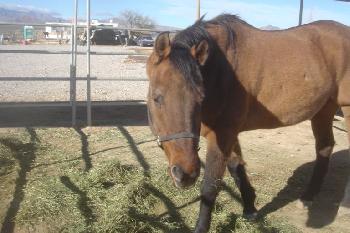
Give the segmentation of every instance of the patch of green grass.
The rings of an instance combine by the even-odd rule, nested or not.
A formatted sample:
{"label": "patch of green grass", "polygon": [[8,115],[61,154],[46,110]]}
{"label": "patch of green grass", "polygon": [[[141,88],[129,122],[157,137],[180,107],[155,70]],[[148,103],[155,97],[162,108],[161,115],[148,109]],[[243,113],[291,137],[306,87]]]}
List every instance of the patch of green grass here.
{"label": "patch of green grass", "polygon": [[[48,232],[190,232],[195,224],[198,213],[198,206],[199,184],[188,190],[179,190],[173,187],[164,170],[155,168],[150,176],[146,176],[142,170],[132,166],[128,166],[115,162],[106,162],[95,167],[87,173],[74,169],[68,170],[64,176],[58,177],[47,176],[29,183],[26,189],[26,199],[21,203],[22,207],[18,213],[16,221],[24,227],[32,228],[42,222],[48,223]],[[255,223],[249,222],[229,211],[235,207],[235,203],[224,192],[218,201],[213,215],[212,232],[295,232],[291,226],[279,221],[270,221],[265,219]]]}
{"label": "patch of green grass", "polygon": [[[200,182],[188,190],[180,190],[174,187],[166,171],[164,155],[155,146],[154,142],[141,143],[154,138],[150,136],[145,136],[142,130],[138,131],[127,127],[127,132],[133,140],[128,140],[117,128],[84,129],[85,136],[73,129],[59,129],[35,129],[30,135],[28,130],[11,131],[12,141],[0,144],[0,162],[4,160],[0,172],[11,172],[12,185],[25,191],[15,220],[17,229],[26,232],[107,232],[149,233],[168,232],[192,232],[198,218],[199,204]],[[255,222],[250,222],[241,217],[242,209],[239,192],[231,178],[227,176],[224,180],[226,184],[219,196],[215,205],[211,227],[211,233],[242,232],[262,232],[266,233],[279,232],[300,232],[283,219],[272,217],[261,219]],[[131,166],[126,164],[139,164],[131,146],[136,147],[150,166],[150,170],[145,173],[140,165]],[[22,187],[18,187],[14,184],[16,173],[16,167],[18,171],[25,170]],[[93,161],[93,167],[87,171],[83,169],[85,164],[83,155],[85,149]],[[35,135],[39,140],[32,140]],[[12,197],[7,191],[6,196]]]}
{"label": "patch of green grass", "polygon": [[[162,176],[155,175],[154,178],[145,177],[143,171],[131,166],[120,165],[119,163],[108,163],[97,166],[88,173],[81,172],[73,169],[65,175],[58,178],[48,176],[30,183],[26,189],[26,198],[22,203],[22,207],[17,216],[17,222],[23,225],[29,225],[34,226],[39,222],[53,222],[57,224],[50,224],[50,231],[79,232],[157,232],[157,227],[150,219],[156,219],[153,209],[157,202],[165,201],[161,199],[167,196],[162,192],[168,180],[161,179]],[[177,228],[176,219],[162,218],[155,224],[170,230]],[[60,218],[60,222],[56,221]]]}
{"label": "patch of green grass", "polygon": [[220,222],[217,226],[215,230],[216,231],[212,230],[212,232],[227,233],[235,232],[236,233],[300,233],[301,231],[295,227],[289,224],[286,220],[278,218],[266,217],[257,221],[249,221],[240,216],[233,214],[228,214],[227,219]]}
{"label": "patch of green grass", "polygon": [[12,172],[16,164],[16,162],[15,160],[12,156],[11,150],[8,149],[8,148],[1,145],[0,146],[0,176],[2,176]]}

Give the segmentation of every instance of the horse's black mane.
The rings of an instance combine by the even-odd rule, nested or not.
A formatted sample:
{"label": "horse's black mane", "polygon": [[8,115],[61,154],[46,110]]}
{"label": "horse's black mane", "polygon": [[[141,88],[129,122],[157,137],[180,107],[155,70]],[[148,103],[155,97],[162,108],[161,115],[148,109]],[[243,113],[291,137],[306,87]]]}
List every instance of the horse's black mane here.
{"label": "horse's black mane", "polygon": [[208,40],[206,41],[211,42],[210,36],[206,28],[207,25],[213,25],[222,26],[227,31],[229,39],[228,41],[231,42],[234,38],[234,32],[230,24],[237,21],[245,23],[245,22],[235,15],[226,14],[222,14],[212,19],[207,21],[204,20],[204,16],[189,27],[179,32],[174,38],[172,42],[172,48],[190,48],[195,45],[196,45],[203,40]]}
{"label": "horse's black mane", "polygon": [[209,25],[215,25],[223,27],[226,31],[228,36],[227,41],[228,45],[234,43],[235,33],[231,26],[232,22],[237,22],[237,21],[245,23],[245,22],[235,15],[226,14],[222,14],[206,22],[203,17],[191,26],[177,33],[171,42],[171,51],[169,57],[171,61],[175,66],[182,74],[186,80],[190,82],[192,86],[196,86],[203,80],[197,80],[202,76],[198,74],[199,70],[197,65],[189,51],[192,47],[198,45],[201,41],[205,40],[208,42],[209,48],[213,47],[214,42],[208,32],[206,28]]}

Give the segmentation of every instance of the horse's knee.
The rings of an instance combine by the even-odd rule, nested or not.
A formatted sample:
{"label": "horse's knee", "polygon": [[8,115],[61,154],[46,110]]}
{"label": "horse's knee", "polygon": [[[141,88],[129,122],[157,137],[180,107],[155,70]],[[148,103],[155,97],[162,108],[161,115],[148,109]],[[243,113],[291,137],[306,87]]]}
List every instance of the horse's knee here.
{"label": "horse's knee", "polygon": [[237,175],[237,168],[239,164],[239,162],[235,160],[230,161],[227,165],[227,168],[232,178],[234,178],[235,181],[238,186],[239,183],[239,177]]}
{"label": "horse's knee", "polygon": [[317,152],[318,154],[319,155],[326,158],[329,158],[333,151],[334,146],[335,142],[334,141],[330,142],[330,145],[329,145],[319,149]]}
{"label": "horse's knee", "polygon": [[237,173],[237,169],[239,165],[243,165],[244,166],[246,164],[241,155],[239,155],[234,152],[232,152],[230,158],[229,158],[227,163],[227,167],[231,175],[235,175]]}
{"label": "horse's knee", "polygon": [[320,157],[329,158],[333,151],[333,149],[335,145],[334,134],[333,136],[332,128],[328,129],[330,130],[326,130],[320,135],[316,135],[316,149],[317,157],[322,156]]}

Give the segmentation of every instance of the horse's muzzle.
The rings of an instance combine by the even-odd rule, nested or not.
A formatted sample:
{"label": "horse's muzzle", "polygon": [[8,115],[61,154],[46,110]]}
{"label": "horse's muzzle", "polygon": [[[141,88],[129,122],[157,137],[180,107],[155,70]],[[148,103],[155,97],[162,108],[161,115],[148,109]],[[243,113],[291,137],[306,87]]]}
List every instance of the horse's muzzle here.
{"label": "horse's muzzle", "polygon": [[177,165],[174,165],[169,168],[169,172],[173,180],[176,187],[181,188],[186,188],[192,186],[196,181],[200,173],[200,169],[197,169],[195,170],[190,174],[185,173],[184,171],[181,167]]}

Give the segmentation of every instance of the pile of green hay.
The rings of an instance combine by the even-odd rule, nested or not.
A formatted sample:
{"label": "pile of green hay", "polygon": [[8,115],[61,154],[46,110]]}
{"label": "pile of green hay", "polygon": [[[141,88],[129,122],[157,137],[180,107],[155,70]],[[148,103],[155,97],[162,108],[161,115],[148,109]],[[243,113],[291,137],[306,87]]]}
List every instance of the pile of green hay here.
{"label": "pile of green hay", "polygon": [[[160,229],[171,231],[183,228],[178,223],[180,216],[175,214],[174,210],[168,208],[176,208],[171,199],[173,198],[178,202],[185,202],[199,194],[198,187],[184,192],[172,187],[171,183],[164,170],[157,170],[154,174],[148,175],[138,168],[109,162],[96,167],[88,172],[73,170],[65,171],[66,175],[58,177],[44,176],[28,183],[25,193],[26,198],[22,202],[20,211],[17,216],[16,222],[27,228],[34,228],[40,222],[50,223],[47,230],[56,232],[156,232]],[[157,215],[161,214],[154,211],[164,212],[161,218]]]}
{"label": "pile of green hay", "polygon": [[[199,198],[199,182],[192,188],[188,190],[180,190],[174,187],[163,169],[153,169],[149,174],[133,166],[128,166],[115,162],[104,162],[87,172],[80,171],[72,168],[64,171],[62,176],[42,176],[28,183],[25,192],[25,196],[16,219],[21,228],[35,231],[39,228],[46,232],[125,232],[143,232],[147,233],[160,232],[192,232],[198,216]],[[233,201],[227,192],[223,192],[216,204],[213,216],[211,232],[296,232],[298,231],[282,221],[272,221],[265,219],[252,223],[231,212],[241,213],[240,202]]]}

